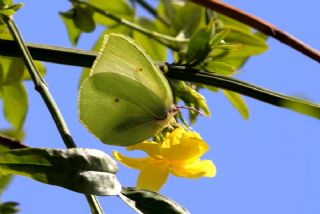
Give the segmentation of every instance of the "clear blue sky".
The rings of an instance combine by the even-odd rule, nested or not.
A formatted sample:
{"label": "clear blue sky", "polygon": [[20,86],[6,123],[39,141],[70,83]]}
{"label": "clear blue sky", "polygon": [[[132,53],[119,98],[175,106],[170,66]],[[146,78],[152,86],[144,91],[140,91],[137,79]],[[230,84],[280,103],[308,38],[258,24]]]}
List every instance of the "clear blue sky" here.
{"label": "clear blue sky", "polygon": [[[257,214],[320,214],[320,148],[320,121],[282,109],[245,97],[251,113],[249,121],[244,121],[221,93],[215,94],[204,92],[212,111],[212,118],[201,118],[194,129],[201,133],[202,137],[210,144],[210,151],[203,157],[215,161],[218,172],[216,178],[193,180],[178,178],[171,176],[161,193],[181,203],[193,213],[199,214],[208,213],[230,214],[234,213]],[[319,64],[272,39],[268,39],[270,50],[262,55],[251,59],[236,77],[270,89],[320,102],[320,73]],[[319,26],[320,14],[320,4],[318,0],[293,1],[289,0],[248,1],[228,0],[227,2],[256,15],[291,33],[316,48],[320,50],[320,30]],[[89,208],[83,195],[58,187],[46,185],[23,177],[16,177],[2,198],[6,201],[11,200],[20,202],[21,214],[90,213]],[[69,9],[68,0],[54,1],[25,1],[25,6],[16,14],[16,20],[26,41],[70,47],[65,28],[57,13]],[[112,149],[123,150],[101,144],[84,129],[77,119],[77,85],[81,72],[81,68],[46,63],[48,71],[46,80],[64,116],[79,147],[98,148],[110,154]],[[39,95],[35,92],[31,83],[27,83],[30,107],[25,125],[26,135],[25,143],[31,146],[65,148],[50,116]],[[116,197],[99,197],[106,213],[134,213]],[[138,172],[121,166],[118,175],[123,186],[134,186]],[[85,35],[80,39],[79,48],[90,49],[98,34],[99,28],[97,33]]]}

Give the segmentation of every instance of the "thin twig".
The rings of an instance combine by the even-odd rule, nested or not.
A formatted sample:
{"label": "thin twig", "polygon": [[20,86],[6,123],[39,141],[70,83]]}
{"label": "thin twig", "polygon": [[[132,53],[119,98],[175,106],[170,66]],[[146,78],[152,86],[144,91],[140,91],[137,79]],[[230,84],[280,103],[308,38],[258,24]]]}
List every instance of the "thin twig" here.
{"label": "thin twig", "polygon": [[[35,89],[39,92],[43,99],[46,105],[49,110],[52,117],[67,148],[71,148],[76,147],[76,145],[70,133],[58,107],[55,102],[45,82],[41,77],[34,63],[31,55],[23,40],[23,39],[12,17],[3,16],[3,20],[4,20],[17,43],[18,47],[26,66],[35,85]],[[97,214],[103,214],[103,211],[98,202],[95,196],[91,195],[86,195],[86,198],[90,206],[92,213]]]}
{"label": "thin twig", "polygon": [[146,10],[165,25],[168,26],[170,25],[169,21],[155,10],[155,9],[144,0],[134,0],[139,4]]}
{"label": "thin twig", "polygon": [[186,39],[177,38],[159,33],[158,32],[149,30],[141,26],[127,20],[119,17],[106,11],[94,6],[88,2],[80,1],[78,2],[80,3],[88,5],[94,9],[94,11],[104,16],[124,25],[147,36],[148,36],[152,39],[168,47],[173,50],[178,51],[181,49],[178,47],[182,45],[180,44],[185,44],[190,40]]}
{"label": "thin twig", "polygon": [[320,119],[320,105],[309,101],[272,91],[255,85],[232,78],[197,69],[188,68],[184,66],[167,65],[169,71],[166,73],[169,78],[187,81],[209,85],[232,91],[276,106],[286,108],[315,118]]}
{"label": "thin twig", "polygon": [[271,24],[254,16],[234,7],[220,1],[214,0],[190,0],[207,8],[211,9],[217,12],[225,15],[250,26],[276,39],[289,46],[311,58],[320,63],[320,52],[314,49],[293,36],[286,32],[285,32]]}
{"label": "thin twig", "polygon": [[[320,106],[317,104],[293,97],[278,93],[232,78],[212,73],[190,68],[184,66],[166,65],[168,69],[167,76],[173,79],[182,80],[214,86],[233,91],[253,98],[279,107],[288,108],[301,113],[320,119]],[[29,44],[28,47],[33,57],[38,60],[70,65],[85,67],[91,67],[98,52],[90,51],[85,51],[71,48],[67,48],[45,45]],[[3,55],[18,56],[18,51],[13,42],[5,40],[0,40],[0,54]],[[158,62],[158,66],[165,66],[163,62]],[[77,60],[78,56],[81,60]],[[8,51],[10,51],[8,55]]]}

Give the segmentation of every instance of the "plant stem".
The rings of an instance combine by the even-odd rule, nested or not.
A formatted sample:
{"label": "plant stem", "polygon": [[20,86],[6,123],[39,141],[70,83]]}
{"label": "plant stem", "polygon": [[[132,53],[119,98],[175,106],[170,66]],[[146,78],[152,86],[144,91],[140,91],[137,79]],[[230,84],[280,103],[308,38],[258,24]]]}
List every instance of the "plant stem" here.
{"label": "plant stem", "polygon": [[[12,17],[2,16],[17,43],[26,66],[35,85],[35,89],[39,92],[46,105],[49,110],[52,117],[67,148],[72,148],[77,147],[70,133],[58,107],[55,102],[45,82],[37,70],[30,53],[24,42],[22,37]],[[92,213],[97,214],[103,214],[103,211],[100,206],[95,196],[91,195],[86,195],[87,200],[90,206]]]}
{"label": "plant stem", "polygon": [[134,0],[139,4],[146,10],[164,24],[164,25],[169,26],[170,26],[170,24],[168,20],[164,17],[159,14],[155,9],[144,0]]}
{"label": "plant stem", "polygon": [[0,134],[0,145],[5,146],[7,148],[12,149],[16,149],[27,148],[29,147],[23,144],[19,141],[13,138],[6,136],[2,134]]}
{"label": "plant stem", "polygon": [[238,21],[248,25],[276,39],[289,46],[311,58],[320,63],[320,52],[314,49],[296,38],[288,33],[283,31],[280,29],[269,23],[243,11],[220,1],[214,0],[190,0],[207,8],[211,9],[217,12],[232,18]]}
{"label": "plant stem", "polygon": [[221,88],[235,92],[276,106],[286,108],[315,118],[320,119],[320,105],[315,103],[310,102],[302,99],[275,92],[269,90],[255,85],[232,78],[197,69],[188,68],[184,66],[167,65],[169,70],[166,74],[169,78],[187,81],[209,85]]}
{"label": "plant stem", "polygon": [[181,39],[162,34],[154,31],[151,31],[127,20],[119,17],[115,15],[96,7],[93,5],[87,2],[79,1],[79,3],[88,5],[94,9],[94,11],[104,16],[124,25],[147,36],[168,47],[173,50],[178,51],[180,51],[179,45],[186,43],[190,40],[186,39]]}
{"label": "plant stem", "polygon": [[[320,119],[320,105],[300,99],[275,92],[232,78],[196,69],[189,68],[184,66],[166,65],[162,62],[157,63],[161,67],[167,66],[169,71],[166,72],[167,76],[173,79],[182,80],[214,86],[233,91],[253,98],[279,107],[288,108],[301,113]],[[28,47],[33,57],[38,60],[46,61],[68,65],[71,65],[85,67],[91,67],[96,57],[97,52],[91,51],[85,51],[76,49],[59,47],[46,45],[29,44]],[[0,54],[7,56],[18,56],[18,51],[13,41],[3,40],[0,39]],[[303,112],[298,108],[299,106],[303,108]]]}

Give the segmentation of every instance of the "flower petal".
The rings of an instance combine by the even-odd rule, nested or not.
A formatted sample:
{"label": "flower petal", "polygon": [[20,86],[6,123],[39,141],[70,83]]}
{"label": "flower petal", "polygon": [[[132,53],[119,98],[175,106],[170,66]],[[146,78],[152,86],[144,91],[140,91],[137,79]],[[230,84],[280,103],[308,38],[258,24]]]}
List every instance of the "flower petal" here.
{"label": "flower petal", "polygon": [[144,189],[147,189],[153,191],[159,191],[160,189],[166,181],[168,177],[169,173],[168,166],[165,162],[159,162],[161,163],[145,165],[145,167],[144,167],[139,175],[137,183],[137,187]]}
{"label": "flower petal", "polygon": [[212,161],[210,160],[198,160],[190,164],[182,164],[184,163],[176,164],[172,165],[171,170],[170,168],[171,173],[175,175],[175,176],[189,178],[198,178],[203,176],[208,177],[214,177],[216,174],[216,168]]}
{"label": "flower petal", "polygon": [[131,158],[123,155],[116,151],[113,151],[113,154],[114,158],[124,165],[130,168],[138,169],[140,170],[143,168],[147,165],[151,164],[155,162],[154,159],[150,158],[151,157],[141,158]]}
{"label": "flower petal", "polygon": [[126,147],[128,148],[126,149],[130,151],[133,150],[141,150],[145,152],[150,156],[156,156],[160,154],[160,144],[152,141],[144,141],[141,143]]}
{"label": "flower petal", "polygon": [[192,162],[200,158],[208,149],[208,145],[203,141],[198,133],[183,129],[184,128],[177,128],[166,138],[162,145],[161,151],[161,155],[164,159],[171,160],[181,160],[185,161]]}

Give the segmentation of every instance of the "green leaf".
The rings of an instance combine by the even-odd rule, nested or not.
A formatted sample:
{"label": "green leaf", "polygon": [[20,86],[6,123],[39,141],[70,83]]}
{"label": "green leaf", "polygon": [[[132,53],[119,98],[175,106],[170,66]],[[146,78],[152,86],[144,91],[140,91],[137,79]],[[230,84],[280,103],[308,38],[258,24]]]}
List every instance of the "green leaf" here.
{"label": "green leaf", "polygon": [[206,70],[211,72],[220,74],[229,76],[233,75],[236,70],[233,66],[223,62],[215,61],[209,61],[205,67]]}
{"label": "green leaf", "polygon": [[225,29],[227,29],[231,30],[227,37],[225,38],[226,42],[231,43],[238,43],[242,44],[242,48],[240,50],[241,54],[249,56],[251,55],[255,55],[260,54],[267,50],[268,48],[265,39],[264,39],[259,36],[258,36],[251,32],[247,32],[241,29],[235,28],[234,26],[230,26],[224,25]]}
{"label": "green leaf", "polygon": [[[0,197],[1,195],[10,182],[12,178],[12,176],[10,175],[0,175]],[[0,152],[7,151],[8,149],[7,147],[0,145]],[[1,207],[0,209],[1,211]]]}
{"label": "green leaf", "polygon": [[221,14],[218,14],[218,20],[222,22],[222,27],[226,26],[224,25],[232,26],[241,30],[245,31],[249,33],[252,32],[252,28],[251,27],[236,20]]}
{"label": "green leaf", "polygon": [[82,31],[86,32],[90,32],[94,31],[95,27],[95,23],[93,18],[94,10],[92,7],[86,4],[76,4],[74,10],[74,15],[73,20],[76,27]]}
{"label": "green leaf", "polygon": [[23,60],[20,58],[11,58],[9,65],[5,72],[3,69],[3,73],[6,74],[6,75],[3,80],[3,84],[7,85],[14,84],[15,84],[21,81],[25,68]]}
{"label": "green leaf", "polygon": [[6,202],[4,203],[0,203],[0,213],[3,214],[14,214],[19,212],[21,210],[16,207],[20,204],[16,202]]}
{"label": "green leaf", "polygon": [[[30,80],[30,76],[28,71],[25,66],[24,61],[20,58],[14,57],[0,56],[0,86],[5,85],[17,84],[23,80]],[[38,70],[43,77],[46,73],[46,70],[42,62],[38,61],[34,61],[35,64]]]}
{"label": "green leaf", "polygon": [[249,117],[249,111],[247,106],[245,102],[241,96],[237,93],[226,90],[221,90],[231,103],[238,111],[244,119],[248,119]]}
{"label": "green leaf", "polygon": [[203,22],[204,18],[204,13],[205,9],[202,7],[189,1],[187,1],[183,3],[178,3],[174,4],[175,11],[173,19],[172,26],[173,27],[175,32],[175,36],[179,35],[181,37],[186,38],[190,38],[191,36],[198,28],[203,27],[205,23]]}
{"label": "green leaf", "polygon": [[[139,44],[145,49],[147,54],[150,55],[153,60],[160,61],[164,61],[166,60],[167,52],[167,48],[163,45],[154,40],[150,39],[150,37],[144,35],[136,31],[133,32],[133,37],[137,42]],[[150,20],[146,18],[140,17],[136,20],[136,24],[140,25],[149,30],[156,31],[157,31],[157,28],[155,24]]]}
{"label": "green leaf", "polygon": [[28,103],[26,90],[23,84],[21,83],[16,83],[18,84],[7,85],[3,86],[2,89],[3,109],[5,118],[6,118],[15,129],[21,129],[23,125],[26,115],[28,108]]}
{"label": "green leaf", "polygon": [[192,36],[188,45],[188,49],[186,54],[186,58],[187,64],[190,64],[195,65],[200,63],[204,61],[208,55],[210,50],[209,42],[210,42],[211,33],[209,30],[205,29],[200,29],[199,31],[195,32]]}
{"label": "green leaf", "polygon": [[79,39],[81,34],[81,30],[78,28],[76,26],[73,20],[74,14],[74,9],[73,9],[66,12],[60,12],[59,14],[65,25],[67,29],[68,33],[69,40],[70,40],[72,45],[75,46],[77,43]]}
{"label": "green leaf", "polygon": [[[94,6],[99,8],[103,10],[116,15],[121,18],[123,18],[127,20],[132,21],[134,17],[134,10],[128,5],[127,1],[123,0],[88,0],[88,2]],[[110,26],[114,25],[118,23],[100,14],[96,13],[94,13],[94,19],[96,23],[102,25],[106,26]]]}
{"label": "green leaf", "polygon": [[316,118],[320,118],[320,114],[318,110],[313,108],[308,108],[310,107],[302,103],[293,102],[289,100],[283,100],[285,101],[281,101],[280,106],[290,109],[303,114],[308,115],[309,115]]}
{"label": "green leaf", "polygon": [[0,131],[0,135],[4,135],[15,139],[15,140],[22,141],[25,135],[24,131],[23,130],[9,129],[3,129],[1,130]]}
{"label": "green leaf", "polygon": [[59,149],[50,149],[29,148],[25,149],[16,149],[0,153],[0,173],[4,175],[9,174],[15,174],[22,175],[41,182],[48,184],[60,186],[81,193],[96,195],[118,195],[121,190],[121,186],[115,175],[118,169],[115,161],[109,156],[103,152],[95,149],[74,148],[65,150]]}
{"label": "green leaf", "polygon": [[214,48],[214,47],[218,45],[222,42],[230,32],[231,31],[227,29],[223,29],[225,30],[222,30],[219,32],[213,37],[212,38],[210,41],[210,46]]}
{"label": "green leaf", "polygon": [[[36,65],[37,70],[43,78],[44,75],[45,77],[46,72],[46,69],[43,63],[39,61],[34,61],[35,67]],[[25,80],[31,80],[31,78],[28,70],[25,67],[22,79]]]}
{"label": "green leaf", "polygon": [[9,184],[12,179],[12,176],[10,175],[0,175],[0,195],[2,194],[5,189]]}
{"label": "green leaf", "polygon": [[13,0],[0,0],[0,7],[9,6],[14,4]]}
{"label": "green leaf", "polygon": [[187,210],[176,202],[156,192],[141,189],[133,187],[123,187],[121,193],[120,197],[131,207],[135,210],[141,213],[148,214],[189,214],[189,211]]}
{"label": "green leaf", "polygon": [[[267,50],[268,48],[266,41],[266,36],[262,36],[261,33],[255,33],[252,28],[248,26],[237,21],[219,14],[217,23],[221,24],[216,28],[219,30],[229,30],[230,32],[224,39],[224,43],[216,46],[210,54],[210,57],[215,60],[222,61],[231,65],[236,68],[240,68],[247,61],[248,57],[260,54]],[[229,49],[228,45],[236,44],[237,47]],[[221,45],[222,48],[218,47]]]}
{"label": "green leaf", "polygon": [[23,5],[22,3],[14,4],[12,2],[6,1],[8,2],[3,2],[1,3],[0,1],[0,14],[6,16],[10,17],[11,16],[14,14],[15,14],[16,11],[20,9]]}
{"label": "green leaf", "polygon": [[[171,80],[170,83],[176,97],[181,99],[185,104],[185,105],[196,109],[196,110],[200,110],[201,109],[206,116],[210,116],[210,111],[208,106],[207,105],[205,97],[203,97],[200,93],[184,82],[182,81],[175,81]],[[189,118],[191,123],[194,123],[196,120],[196,118],[199,114],[199,112],[193,110],[189,110]]]}

